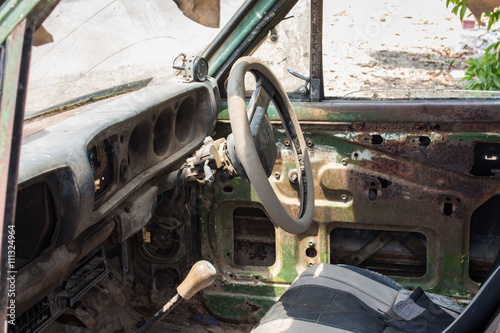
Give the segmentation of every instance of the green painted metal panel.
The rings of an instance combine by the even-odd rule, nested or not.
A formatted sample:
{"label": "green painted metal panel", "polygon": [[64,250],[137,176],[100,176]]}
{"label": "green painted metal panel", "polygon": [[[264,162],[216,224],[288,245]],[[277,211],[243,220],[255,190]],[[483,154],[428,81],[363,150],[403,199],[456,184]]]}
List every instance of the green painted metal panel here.
{"label": "green painted metal panel", "polygon": [[40,0],[7,0],[0,8],[0,43],[3,43],[12,30],[25,18],[26,18],[36,5],[40,4]]}

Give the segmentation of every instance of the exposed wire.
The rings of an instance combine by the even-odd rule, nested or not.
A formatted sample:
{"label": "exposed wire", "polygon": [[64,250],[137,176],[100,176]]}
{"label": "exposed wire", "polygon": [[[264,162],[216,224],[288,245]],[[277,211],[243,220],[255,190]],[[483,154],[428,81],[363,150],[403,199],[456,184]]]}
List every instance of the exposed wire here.
{"label": "exposed wire", "polygon": [[162,192],[161,197],[159,203],[158,201],[155,207],[157,207],[163,202],[164,198],[164,194]]}
{"label": "exposed wire", "polygon": [[186,180],[186,176],[184,172],[186,169],[187,171],[187,166],[188,165],[184,164],[183,165],[179,170],[177,174],[177,178],[176,185],[174,191],[174,192],[169,203],[169,216],[171,215],[174,209],[174,204],[176,199],[179,194],[180,190],[184,185]]}

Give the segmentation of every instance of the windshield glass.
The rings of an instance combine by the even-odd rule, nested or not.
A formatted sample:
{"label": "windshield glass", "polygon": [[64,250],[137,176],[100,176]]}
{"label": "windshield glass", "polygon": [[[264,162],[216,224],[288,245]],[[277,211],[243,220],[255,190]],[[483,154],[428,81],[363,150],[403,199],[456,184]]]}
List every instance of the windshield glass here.
{"label": "windshield glass", "polygon": [[[31,60],[26,112],[26,119],[57,109],[61,110],[70,105],[79,105],[82,101],[110,96],[134,89],[175,76],[178,71],[172,69],[172,61],[182,52],[189,56],[201,53],[221,29],[202,26],[184,16],[173,1],[157,0],[62,0],[45,21],[36,34]],[[243,0],[222,0],[220,6],[221,10],[220,27],[223,27],[242,4]]]}

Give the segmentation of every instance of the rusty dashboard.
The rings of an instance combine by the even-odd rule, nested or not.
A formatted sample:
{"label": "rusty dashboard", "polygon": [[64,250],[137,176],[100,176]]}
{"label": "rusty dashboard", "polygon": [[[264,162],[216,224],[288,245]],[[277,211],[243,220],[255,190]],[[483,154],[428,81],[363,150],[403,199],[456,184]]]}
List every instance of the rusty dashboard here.
{"label": "rusty dashboard", "polygon": [[[213,130],[220,103],[216,81],[210,80],[202,83],[190,83],[171,81],[150,86],[138,91],[119,96],[25,136],[23,140],[19,173],[19,190],[17,200],[16,226],[19,249],[16,260],[20,290],[17,300],[21,311],[38,301],[37,296],[43,290],[51,290],[74,269],[76,262],[101,243],[114,231],[115,240],[122,241],[136,232],[147,220],[137,225],[136,220],[145,219],[154,209],[158,194],[158,183],[162,176],[179,168],[186,158]],[[125,200],[132,197],[139,200],[144,207],[136,207]]]}

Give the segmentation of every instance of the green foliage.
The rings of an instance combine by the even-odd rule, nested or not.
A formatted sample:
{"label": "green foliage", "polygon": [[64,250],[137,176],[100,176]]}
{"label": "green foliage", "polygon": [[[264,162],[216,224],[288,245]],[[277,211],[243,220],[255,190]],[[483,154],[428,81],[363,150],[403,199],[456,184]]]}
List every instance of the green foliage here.
{"label": "green foliage", "polygon": [[452,4],[454,5],[452,9],[452,12],[457,15],[460,15],[460,20],[463,21],[467,8],[465,0],[446,0],[446,4],[447,8]]}
{"label": "green foliage", "polygon": [[466,74],[463,80],[469,80],[469,82],[463,89],[480,90],[500,90],[500,63],[499,52],[500,40],[487,48],[483,58],[471,58],[466,62],[469,66],[466,71]]}
{"label": "green foliage", "polygon": [[[466,70],[464,80],[469,81],[463,89],[482,90],[500,90],[500,40],[488,47],[485,51],[485,55],[481,58],[471,58],[467,61],[468,67]],[[463,21],[467,8],[465,0],[446,0],[446,6],[448,7],[453,4],[452,12],[455,14],[460,16],[460,20]],[[499,21],[500,17],[500,9],[493,9],[495,10],[483,14],[489,19],[487,29],[490,30],[493,24]]]}
{"label": "green foliage", "polygon": [[484,13],[486,17],[490,18],[489,19],[488,26],[488,30],[490,30],[493,24],[494,23],[499,21],[500,17],[500,10],[496,9],[493,11]]}

